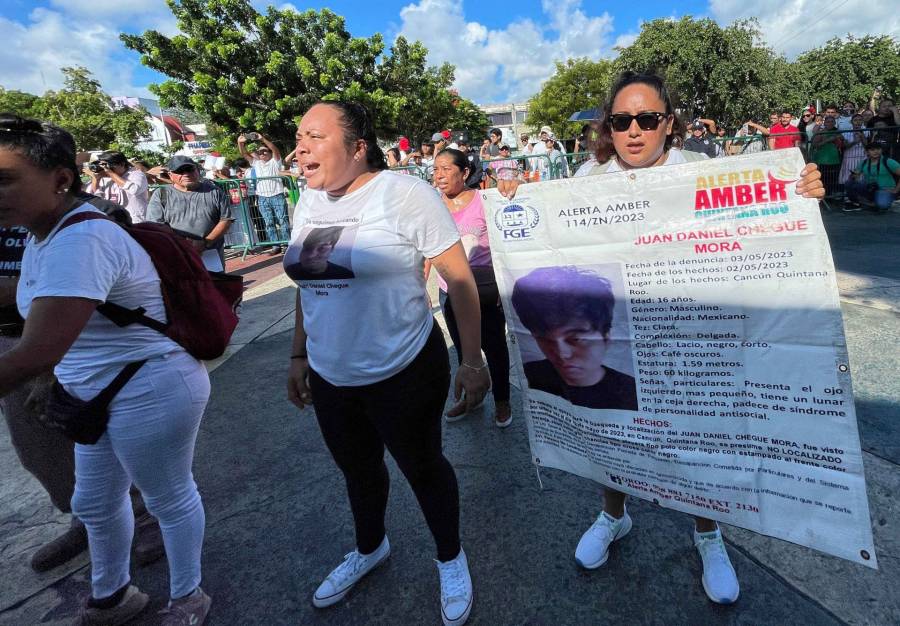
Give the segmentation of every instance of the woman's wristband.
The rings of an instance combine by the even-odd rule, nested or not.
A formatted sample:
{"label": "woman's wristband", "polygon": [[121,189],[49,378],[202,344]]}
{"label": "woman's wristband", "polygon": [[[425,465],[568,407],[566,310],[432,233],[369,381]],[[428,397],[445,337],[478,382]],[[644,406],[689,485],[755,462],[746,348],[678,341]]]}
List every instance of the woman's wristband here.
{"label": "woman's wristband", "polygon": [[308,355],[306,354],[299,354],[295,355],[291,355],[290,359],[308,359]]}
{"label": "woman's wristband", "polygon": [[461,367],[465,367],[472,370],[477,373],[479,373],[488,367],[487,363],[482,360],[480,367],[473,366],[468,364],[463,361],[461,363]]}

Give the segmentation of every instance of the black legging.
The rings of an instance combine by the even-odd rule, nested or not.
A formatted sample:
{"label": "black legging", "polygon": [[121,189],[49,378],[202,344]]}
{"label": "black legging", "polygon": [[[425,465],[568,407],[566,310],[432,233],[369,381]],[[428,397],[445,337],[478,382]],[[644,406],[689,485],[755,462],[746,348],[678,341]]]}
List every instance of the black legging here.
{"label": "black legging", "polygon": [[[510,384],[509,380],[510,360],[506,340],[506,322],[496,282],[478,285],[481,316],[481,346],[485,353],[492,382],[492,392],[496,402],[507,402],[510,398]],[[460,338],[454,312],[448,294],[440,291],[440,301],[447,327],[457,353],[458,363],[462,359]]]}
{"label": "black legging", "polygon": [[316,416],[326,444],[338,466],[344,474],[355,525],[357,548],[363,555],[375,551],[385,536],[384,520],[389,489],[389,477],[384,461],[385,445],[413,489],[437,545],[438,560],[449,561],[459,555],[459,505],[458,486],[454,470],[442,453],[441,431],[442,415],[450,383],[449,356],[440,330],[435,322],[427,343],[410,365],[397,374],[381,382],[357,387],[338,387],[330,384],[315,372],[310,371],[310,386]]}

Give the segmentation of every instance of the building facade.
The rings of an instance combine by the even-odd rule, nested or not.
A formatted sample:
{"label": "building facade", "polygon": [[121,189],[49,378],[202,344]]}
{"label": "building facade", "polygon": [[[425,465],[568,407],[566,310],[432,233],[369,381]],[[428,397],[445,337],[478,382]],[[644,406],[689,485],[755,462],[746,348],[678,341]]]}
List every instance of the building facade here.
{"label": "building facade", "polygon": [[502,131],[502,142],[507,144],[514,150],[519,148],[518,136],[523,133],[533,134],[533,129],[526,123],[528,108],[528,103],[510,103],[502,104],[479,106],[489,119],[492,128],[496,127]]}

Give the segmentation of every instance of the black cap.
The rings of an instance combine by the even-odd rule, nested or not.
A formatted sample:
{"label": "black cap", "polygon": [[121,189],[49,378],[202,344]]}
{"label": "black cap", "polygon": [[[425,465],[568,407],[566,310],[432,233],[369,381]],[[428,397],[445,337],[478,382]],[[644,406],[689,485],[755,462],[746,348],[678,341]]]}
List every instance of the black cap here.
{"label": "black cap", "polygon": [[97,161],[106,162],[115,165],[123,165],[128,163],[128,159],[123,153],[116,151],[107,151],[97,155]]}
{"label": "black cap", "polygon": [[176,155],[169,160],[166,164],[166,169],[173,172],[184,166],[189,165],[196,167],[199,165],[189,157],[182,155]]}

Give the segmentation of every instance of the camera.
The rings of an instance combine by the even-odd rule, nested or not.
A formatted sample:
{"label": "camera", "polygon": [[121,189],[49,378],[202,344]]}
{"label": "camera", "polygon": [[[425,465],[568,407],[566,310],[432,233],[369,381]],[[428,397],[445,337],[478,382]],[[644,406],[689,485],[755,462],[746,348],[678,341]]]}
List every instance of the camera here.
{"label": "camera", "polygon": [[249,141],[258,141],[261,139],[261,135],[259,133],[255,132],[250,132],[245,134],[246,139]]}
{"label": "camera", "polygon": [[107,169],[107,162],[92,162],[88,164],[88,169],[92,172],[97,174],[102,173]]}

